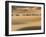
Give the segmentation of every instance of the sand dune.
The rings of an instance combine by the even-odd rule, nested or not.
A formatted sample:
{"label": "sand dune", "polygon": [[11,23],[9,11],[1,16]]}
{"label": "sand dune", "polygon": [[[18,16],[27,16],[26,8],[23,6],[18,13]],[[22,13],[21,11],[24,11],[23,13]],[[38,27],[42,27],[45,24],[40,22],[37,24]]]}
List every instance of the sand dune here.
{"label": "sand dune", "polygon": [[41,19],[41,17],[39,16],[12,16],[12,20],[13,18],[12,23],[13,24],[21,24],[22,23],[23,24],[27,22],[31,22],[40,21]]}
{"label": "sand dune", "polygon": [[[12,30],[15,31],[22,28],[27,27],[32,27],[35,26],[33,27],[37,26],[39,27],[41,24],[41,20],[40,16],[11,16],[13,17],[12,24]],[[36,28],[37,28],[38,27],[36,27]],[[23,28],[23,30],[24,30],[24,29]]]}
{"label": "sand dune", "polygon": [[12,31],[16,31],[23,30],[37,30],[41,29],[41,16],[40,15],[38,16],[34,15],[36,16],[16,16],[16,14],[21,14],[25,13],[29,14],[27,13],[31,14],[29,13],[34,14],[41,14],[41,8],[39,6],[38,8],[36,7],[32,8],[34,7],[30,8],[18,8],[12,11]]}

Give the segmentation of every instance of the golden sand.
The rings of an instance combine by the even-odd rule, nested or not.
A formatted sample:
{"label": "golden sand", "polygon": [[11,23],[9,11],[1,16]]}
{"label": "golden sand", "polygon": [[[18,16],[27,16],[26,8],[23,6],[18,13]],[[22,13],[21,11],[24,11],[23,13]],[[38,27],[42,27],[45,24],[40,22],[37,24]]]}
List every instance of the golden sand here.
{"label": "golden sand", "polygon": [[[20,8],[18,10],[16,9],[16,10],[13,10],[13,16],[12,16],[12,31],[17,31],[18,30],[19,31],[19,29],[21,29],[26,27],[32,27],[33,28],[33,27],[36,27],[36,28],[41,26],[41,16],[15,16],[16,13],[20,14],[18,12],[24,12],[25,9],[28,11],[25,11],[26,12],[28,13],[28,12],[31,12],[32,14],[40,14],[41,13],[41,9],[36,9],[36,7],[35,8],[32,8],[32,9],[30,8],[27,9],[25,8],[25,9],[21,9],[21,10],[19,10]],[[33,30],[30,28],[30,30]],[[20,11],[23,10],[23,11]],[[24,14],[22,13],[22,14]],[[23,29],[24,30],[24,29]],[[26,30],[26,29],[25,30]],[[27,30],[28,30],[28,29]]]}

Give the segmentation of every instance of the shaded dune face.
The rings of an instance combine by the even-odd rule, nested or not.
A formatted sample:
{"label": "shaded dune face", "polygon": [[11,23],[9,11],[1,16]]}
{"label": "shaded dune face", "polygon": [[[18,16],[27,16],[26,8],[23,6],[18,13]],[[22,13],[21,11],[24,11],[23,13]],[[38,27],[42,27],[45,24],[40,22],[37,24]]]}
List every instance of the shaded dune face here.
{"label": "shaded dune face", "polygon": [[30,27],[25,27],[18,29],[17,30],[17,31],[22,30],[37,30],[41,29],[41,26],[30,26],[32,27],[28,26]]}
{"label": "shaded dune face", "polygon": [[[40,17],[41,11],[41,7],[31,7],[33,8],[29,7],[25,7],[21,8],[23,7],[19,7],[15,9],[15,7],[12,12],[12,17],[11,15],[12,19],[12,31],[16,31],[25,30],[37,30],[41,29],[41,15]],[[26,16],[22,16],[24,14],[38,14],[38,16],[34,15]],[[15,15],[17,14],[21,14],[21,16],[20,15],[18,16]],[[14,6],[13,5],[13,7],[14,7]]]}

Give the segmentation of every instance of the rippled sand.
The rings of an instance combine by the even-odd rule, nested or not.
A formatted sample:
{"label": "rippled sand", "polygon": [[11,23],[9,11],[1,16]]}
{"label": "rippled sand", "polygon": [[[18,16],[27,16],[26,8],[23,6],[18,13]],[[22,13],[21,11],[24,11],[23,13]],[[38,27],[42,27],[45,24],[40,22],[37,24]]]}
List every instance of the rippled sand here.
{"label": "rippled sand", "polygon": [[35,26],[40,26],[41,24],[41,20],[40,16],[12,16],[13,18],[12,22],[13,26],[12,24],[12,30],[15,31],[22,28],[27,27],[32,27],[33,28]]}

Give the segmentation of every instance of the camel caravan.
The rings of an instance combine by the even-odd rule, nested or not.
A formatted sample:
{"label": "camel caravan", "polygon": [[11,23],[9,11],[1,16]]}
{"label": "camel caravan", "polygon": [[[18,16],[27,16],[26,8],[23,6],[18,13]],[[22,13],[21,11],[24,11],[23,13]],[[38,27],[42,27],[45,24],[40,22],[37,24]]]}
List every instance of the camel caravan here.
{"label": "camel caravan", "polygon": [[13,11],[12,15],[15,16],[13,15],[18,16],[40,16],[41,15],[40,10],[41,12],[41,7],[24,7],[26,6],[22,7],[24,6],[19,7],[21,6],[13,7],[15,6],[11,7],[13,8],[12,12]]}

